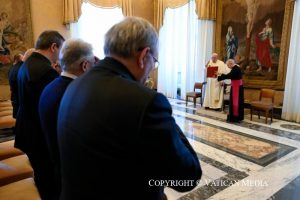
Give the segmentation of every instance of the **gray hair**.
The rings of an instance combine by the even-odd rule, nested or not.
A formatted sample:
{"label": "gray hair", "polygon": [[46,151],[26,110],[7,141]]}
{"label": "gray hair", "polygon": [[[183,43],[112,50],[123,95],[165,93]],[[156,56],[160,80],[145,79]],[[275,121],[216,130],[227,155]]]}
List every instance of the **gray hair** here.
{"label": "gray hair", "polygon": [[80,39],[69,39],[63,43],[63,45],[59,55],[59,61],[61,66],[64,71],[68,71],[77,70],[80,64],[83,60],[83,59],[87,59],[94,56],[93,54],[93,50],[92,45]]}
{"label": "gray hair", "polygon": [[235,64],[235,60],[233,59],[228,59],[226,62],[227,66],[229,63],[234,65]]}
{"label": "gray hair", "polygon": [[133,56],[135,52],[141,50],[146,47],[150,47],[150,51],[153,53],[157,53],[158,36],[154,28],[147,20],[137,17],[126,17],[124,20],[116,24],[106,33],[105,37],[104,52],[106,56],[112,55],[116,55],[125,58],[129,58]]}

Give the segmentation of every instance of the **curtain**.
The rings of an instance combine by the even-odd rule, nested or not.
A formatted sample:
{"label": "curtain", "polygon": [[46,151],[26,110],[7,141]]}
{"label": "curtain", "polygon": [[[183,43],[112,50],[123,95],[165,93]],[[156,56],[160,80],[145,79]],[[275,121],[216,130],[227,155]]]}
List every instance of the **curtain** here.
{"label": "curtain", "polygon": [[294,11],[293,18],[291,34],[289,53],[286,79],[284,97],[282,114],[282,118],[291,121],[300,122],[300,102],[299,104],[300,96],[300,59],[299,54],[300,56],[300,50],[299,46],[300,42],[300,23],[299,25],[300,17],[300,1],[295,1]]}
{"label": "curtain", "polygon": [[[160,46],[159,53],[160,51],[159,57],[160,65],[158,69],[158,91],[171,98],[177,98],[185,99],[186,92],[192,91],[195,82],[202,82],[204,79],[205,63],[210,57],[212,52],[213,30],[214,22],[210,20],[198,20],[195,10],[195,1],[189,1],[191,2],[179,8],[172,9],[167,8],[165,13],[164,24],[159,33]],[[180,92],[180,96],[177,96],[178,88]]]}
{"label": "curtain", "polygon": [[79,18],[81,15],[81,6],[83,2],[90,3],[95,6],[103,8],[114,8],[118,7],[122,8],[123,15],[126,16],[132,16],[133,14],[132,4],[132,0],[63,0],[63,18],[64,24],[68,24],[70,23],[77,22]]}
{"label": "curtain", "polygon": [[186,45],[187,34],[188,10],[189,8],[187,3],[187,5],[174,9],[167,8],[165,12],[164,24],[160,30],[159,35],[159,57],[160,65],[158,69],[158,91],[164,94],[168,97],[172,98],[176,98],[177,94],[177,86],[180,82],[180,69],[182,65],[186,65]]}
{"label": "curtain", "polygon": [[157,30],[159,30],[162,25],[164,20],[165,10],[168,8],[177,8],[182,6],[188,3],[190,1],[188,0],[154,0],[154,25]]}
{"label": "curtain", "polygon": [[196,0],[196,12],[199,18],[199,19],[208,20],[216,20],[217,0]]}
{"label": "curtain", "polygon": [[96,7],[89,3],[82,3],[82,14],[77,23],[70,23],[71,33],[71,37],[76,38],[80,38],[93,45],[94,54],[100,58],[104,58],[104,53],[103,49],[104,43],[104,36],[106,32],[110,29],[112,25],[122,20],[124,17],[122,13],[122,9],[117,7],[109,9],[105,8]]}
{"label": "curtain", "polygon": [[[154,25],[157,30],[159,30],[163,24],[165,14],[165,10],[168,8],[177,8],[182,6],[188,3],[190,1],[188,0],[154,0]],[[195,0],[196,5],[195,10],[197,14],[199,19],[208,20],[214,20],[216,19],[217,1],[218,0]]]}

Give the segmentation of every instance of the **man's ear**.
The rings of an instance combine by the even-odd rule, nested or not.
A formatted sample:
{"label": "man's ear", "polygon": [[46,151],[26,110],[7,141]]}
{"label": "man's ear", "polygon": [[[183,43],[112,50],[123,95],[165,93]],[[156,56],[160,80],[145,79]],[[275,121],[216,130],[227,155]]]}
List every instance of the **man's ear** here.
{"label": "man's ear", "polygon": [[50,47],[51,52],[54,52],[56,47],[57,47],[59,46],[55,43],[52,43]]}
{"label": "man's ear", "polygon": [[85,61],[81,62],[81,65],[80,63],[82,71],[85,72],[89,69],[87,68],[88,66],[88,61],[84,60]]}
{"label": "man's ear", "polygon": [[148,52],[149,50],[150,52],[150,48],[148,47],[144,48],[141,52],[140,50],[141,53],[139,54],[138,61],[138,65],[142,70],[144,67],[144,60]]}

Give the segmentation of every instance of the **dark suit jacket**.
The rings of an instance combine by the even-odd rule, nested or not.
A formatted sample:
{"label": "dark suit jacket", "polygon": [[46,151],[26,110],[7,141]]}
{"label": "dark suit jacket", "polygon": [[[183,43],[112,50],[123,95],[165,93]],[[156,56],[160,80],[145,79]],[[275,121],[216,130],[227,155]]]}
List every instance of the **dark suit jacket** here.
{"label": "dark suit jacket", "polygon": [[57,188],[57,191],[60,191],[61,187],[60,162],[58,145],[57,138],[57,121],[59,106],[64,93],[66,89],[69,84],[74,79],[64,76],[60,76],[54,80],[46,86],[41,95],[39,103],[39,113],[41,125],[48,147],[51,159],[54,165],[55,177],[55,184]]}
{"label": "dark suit jacket", "polygon": [[[15,147],[16,147],[22,150],[27,154],[32,153],[41,154],[48,153],[45,139],[41,129],[40,121],[38,111],[38,105],[40,96],[45,86],[54,79],[58,76],[57,72],[52,68],[49,60],[41,54],[34,52],[24,63],[21,67],[18,74],[18,86],[19,108],[18,115],[17,113],[16,128]],[[44,155],[46,159],[47,155]]]}
{"label": "dark suit jacket", "polygon": [[54,80],[46,86],[41,95],[39,103],[39,113],[41,124],[42,129],[46,139],[50,152],[51,158],[54,163],[59,163],[59,158],[57,138],[57,118],[59,106],[64,93],[67,87],[73,79],[68,77],[60,76]]}
{"label": "dark suit jacket", "polygon": [[106,58],[84,75],[72,82],[67,89],[61,103],[58,118],[58,138],[60,150],[62,169],[62,199],[162,199],[163,191],[163,186],[154,185],[154,180],[191,180],[195,184],[184,187],[173,184],[173,188],[179,191],[187,191],[192,189],[195,185],[196,180],[200,179],[202,173],[197,155],[180,129],[176,124],[172,114],[171,106],[165,96],[147,88],[135,80],[125,66],[111,58]]}
{"label": "dark suit jacket", "polygon": [[11,94],[11,98],[13,109],[13,117],[16,118],[17,112],[19,107],[18,98],[18,93],[17,80],[18,72],[20,68],[23,63],[21,60],[20,62],[18,62],[11,67],[9,71],[8,76],[10,86]]}

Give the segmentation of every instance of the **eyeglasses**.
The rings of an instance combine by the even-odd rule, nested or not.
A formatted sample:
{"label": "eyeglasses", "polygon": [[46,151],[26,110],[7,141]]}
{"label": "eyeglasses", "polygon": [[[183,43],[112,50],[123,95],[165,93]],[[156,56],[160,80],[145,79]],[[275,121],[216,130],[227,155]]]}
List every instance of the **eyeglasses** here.
{"label": "eyeglasses", "polygon": [[150,54],[154,61],[154,67],[157,68],[158,68],[159,64],[160,64],[157,58],[155,57],[150,53]]}
{"label": "eyeglasses", "polygon": [[[151,52],[149,52],[149,53],[153,59],[154,61],[154,67],[155,69],[158,68],[159,64],[160,64],[157,58],[153,56]],[[138,51],[141,51],[145,48],[138,48]]]}

